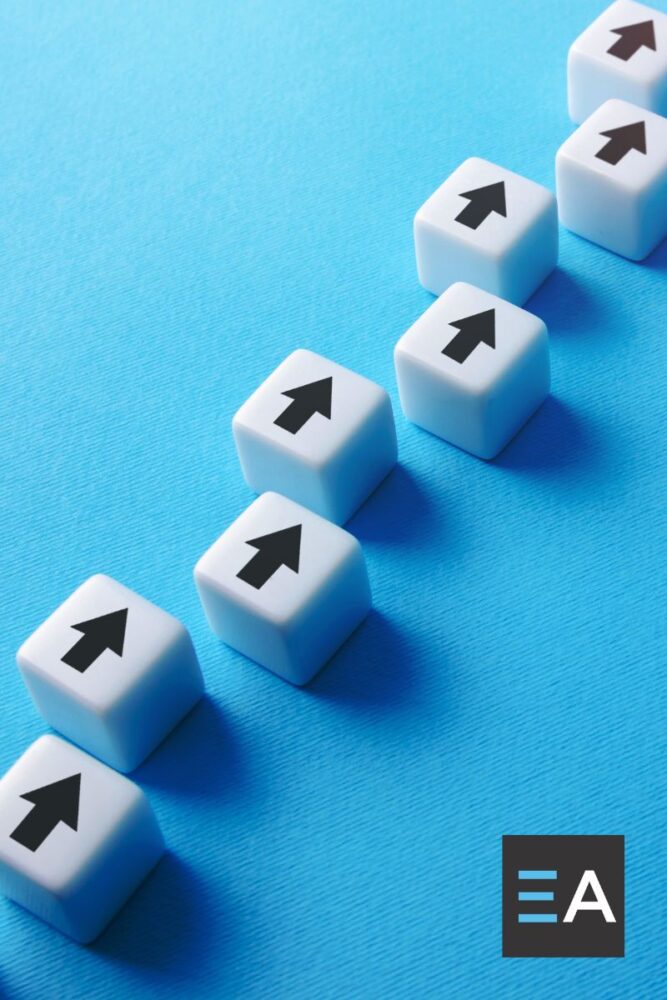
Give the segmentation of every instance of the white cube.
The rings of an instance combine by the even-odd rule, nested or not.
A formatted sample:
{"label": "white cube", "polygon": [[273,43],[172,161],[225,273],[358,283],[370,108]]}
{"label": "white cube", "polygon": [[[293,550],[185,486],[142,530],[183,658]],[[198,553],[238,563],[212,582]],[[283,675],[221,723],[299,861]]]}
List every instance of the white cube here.
{"label": "white cube", "polygon": [[368,379],[310,351],[300,349],[289,355],[240,408],[233,419],[233,432],[244,476],[249,486],[257,493],[276,490],[338,524],[345,523],[395,465],[397,454],[396,434],[390,400],[385,390]]}
{"label": "white cube", "polygon": [[401,404],[408,419],[453,444],[485,460],[495,457],[543,401],[549,392],[550,376],[548,337],[544,323],[532,314],[469,284],[455,283],[431,305],[402,337],[395,348],[395,363]]}
{"label": "white cube", "polygon": [[226,643],[295,685],[307,683],[366,616],[372,603],[364,558],[358,541],[349,533],[281,495],[267,492],[254,501],[201,558],[195,568],[195,580],[208,621],[216,635]]}
{"label": "white cube", "polygon": [[417,212],[414,222],[414,237],[419,280],[426,289],[439,296],[451,283],[467,281],[517,304],[525,302],[556,266],[558,255],[558,234],[556,202],[552,193],[536,183],[482,159],[472,158],[465,161],[429,198]]}
{"label": "white cube", "polygon": [[196,703],[203,693],[203,679],[189,634],[177,619],[106,575],[94,575],[78,588],[23,644],[17,655],[18,666],[39,712],[52,727],[119,771],[130,771],[137,767]]}
{"label": "white cube", "polygon": [[612,98],[621,99],[663,115],[667,114],[667,16],[651,7],[628,0],[617,0],[598,17],[576,40],[570,48],[568,59],[568,94],[569,112],[573,121],[581,123],[602,104]]}
{"label": "white cube", "polygon": [[78,942],[87,943],[95,939],[157,863],[165,848],[155,816],[143,792],[132,782],[61,739],[47,734],[34,742],[0,781],[0,889],[4,894]]}
{"label": "white cube", "polygon": [[612,251],[634,260],[644,259],[667,234],[667,119],[620,100],[610,100],[600,107],[561,146],[556,159],[556,174],[560,220],[566,228]]}

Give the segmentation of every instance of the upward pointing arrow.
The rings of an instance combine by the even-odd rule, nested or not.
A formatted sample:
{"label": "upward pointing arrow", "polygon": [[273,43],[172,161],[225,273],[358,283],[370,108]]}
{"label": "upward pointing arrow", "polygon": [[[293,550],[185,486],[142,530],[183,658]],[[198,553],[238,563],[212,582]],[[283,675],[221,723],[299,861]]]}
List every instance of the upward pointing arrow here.
{"label": "upward pointing arrow", "polygon": [[495,310],[491,309],[448,324],[460,331],[441,352],[445,355],[462,365],[479,344],[486,344],[490,349],[495,349]]}
{"label": "upward pointing arrow", "polygon": [[505,188],[505,184],[501,181],[463,193],[459,196],[468,200],[469,204],[460,212],[455,221],[459,222],[471,229],[476,230],[490,214],[495,213],[503,217],[507,217]]}
{"label": "upward pointing arrow", "polygon": [[109,649],[120,657],[123,652],[128,610],[125,608],[76,624],[70,627],[84,634],[62,658],[62,662],[83,673],[97,660],[105,650]]}
{"label": "upward pointing arrow", "polygon": [[12,839],[33,852],[39,848],[59,823],[63,823],[76,832],[78,825],[81,777],[80,773],[44,786],[30,792],[22,794],[21,798],[33,803],[33,808],[10,835]]}
{"label": "upward pointing arrow", "polygon": [[609,140],[601,150],[595,156],[615,167],[631,150],[636,150],[643,155],[647,153],[645,126],[643,120],[635,123],[606,131],[599,134]]}
{"label": "upward pointing arrow", "polygon": [[296,434],[310,419],[314,414],[319,413],[327,419],[331,419],[332,389],[332,377],[328,377],[281,393],[293,400],[282,413],[275,419],[274,423],[292,434]]}
{"label": "upward pointing arrow", "polygon": [[257,589],[261,589],[283,564],[295,573],[299,573],[300,551],[302,525],[300,524],[250,540],[245,543],[259,550],[237,574],[237,577]]}
{"label": "upward pointing arrow", "polygon": [[612,55],[624,61],[631,59],[641,47],[645,47],[656,52],[656,45],[654,23],[651,19],[643,22],[611,30],[612,33],[620,36],[607,51]]}

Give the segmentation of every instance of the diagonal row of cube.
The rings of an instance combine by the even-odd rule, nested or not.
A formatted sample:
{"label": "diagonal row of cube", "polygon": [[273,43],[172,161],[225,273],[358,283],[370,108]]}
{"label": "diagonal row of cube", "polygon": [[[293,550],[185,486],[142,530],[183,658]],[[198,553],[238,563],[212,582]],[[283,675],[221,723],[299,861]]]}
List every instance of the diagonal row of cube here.
{"label": "diagonal row of cube", "polygon": [[414,236],[418,275],[423,287],[439,297],[400,340],[394,352],[401,407],[410,421],[485,460],[495,457],[545,398],[549,390],[549,347],[544,323],[521,308],[556,266],[558,257],[558,224],[604,248],[633,260],[645,259],[667,236],[667,96],[667,16],[630,0],[617,0],[575,41],[569,54],[568,73],[570,114],[581,126],[564,142],[556,156],[556,197],[544,187],[488,161],[472,157],[459,166],[425,202],[415,215]]}
{"label": "diagonal row of cube", "polygon": [[46,722],[72,743],[53,735],[44,735],[28,748],[0,782],[0,887],[3,893],[74,939],[85,944],[95,939],[159,861],[166,847],[156,818],[144,791],[121,773],[134,770],[198,702],[205,686],[190,635],[179,620],[111,578],[96,574],[80,586],[26,640],[16,655],[19,668],[33,700]]}
{"label": "diagonal row of cube", "polygon": [[[35,742],[0,781],[0,887],[4,894],[78,941],[93,941],[158,861],[164,850],[164,841],[148,800],[139,787],[122,774],[138,767],[203,695],[203,678],[189,633],[178,619],[110,577],[99,574],[88,579],[45,620],[18,650],[17,662],[33,701],[45,720],[71,743],[51,734]],[[364,619],[371,606],[370,584],[359,541],[332,520],[345,521],[393,467],[398,449],[389,395],[373,382],[310,352],[297,350],[240,410],[233,425],[246,477],[260,495],[198,562],[195,575],[207,618],[218,635],[240,651],[296,685],[306,683]]]}
{"label": "diagonal row of cube", "polygon": [[644,260],[667,235],[667,118],[667,15],[635,0],[616,0],[591,23],[573,43],[568,54],[568,106],[571,119],[581,126],[566,140],[556,156],[556,179],[560,220],[566,228],[603,247],[632,260]]}
{"label": "diagonal row of cube", "polygon": [[[545,324],[522,307],[558,263],[558,219],[570,230],[628,258],[642,260],[667,234],[667,64],[667,16],[629,0],[618,0],[572,45],[568,65],[570,114],[581,125],[556,154],[557,199],[543,186],[480,158],[468,159],[430,196],[415,216],[414,231],[418,276],[436,299],[397,342],[394,357],[400,404],[410,421],[477,457],[492,460],[508,443],[548,395],[550,384],[549,343]],[[149,802],[138,786],[118,772],[132,772],[192,708],[203,694],[203,679],[189,633],[176,618],[109,577],[96,574],[79,587],[24,643],[16,658],[30,694],[45,720],[66,739],[45,735],[28,749],[0,782],[0,889],[79,942],[94,939],[160,858],[165,846]],[[195,581],[208,622],[216,635],[230,646],[292,684],[306,684],[364,620],[373,604],[367,569],[359,541],[342,527],[396,465],[397,445],[391,402],[384,388],[312,351],[293,352],[239,408],[232,425],[243,475],[257,497],[196,562]]]}

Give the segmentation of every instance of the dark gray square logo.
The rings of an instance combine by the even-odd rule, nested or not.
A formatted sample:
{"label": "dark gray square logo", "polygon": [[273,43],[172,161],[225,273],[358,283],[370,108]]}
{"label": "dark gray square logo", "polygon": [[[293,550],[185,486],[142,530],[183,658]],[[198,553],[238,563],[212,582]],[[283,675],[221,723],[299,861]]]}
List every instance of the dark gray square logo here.
{"label": "dark gray square logo", "polygon": [[503,957],[624,957],[624,836],[504,836],[502,869],[503,889]]}

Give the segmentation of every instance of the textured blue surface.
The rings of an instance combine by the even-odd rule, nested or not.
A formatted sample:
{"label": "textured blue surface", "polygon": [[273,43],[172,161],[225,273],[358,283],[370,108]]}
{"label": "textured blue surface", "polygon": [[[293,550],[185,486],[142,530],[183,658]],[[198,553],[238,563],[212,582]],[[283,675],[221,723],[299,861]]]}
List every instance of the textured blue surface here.
{"label": "textured blue surface", "polygon": [[[567,134],[565,63],[567,46],[603,5],[598,0],[287,2],[13,2],[2,4],[0,251],[1,769],[43,731],[12,662],[21,640],[89,573],[106,571],[182,618],[192,631],[210,695],[136,774],[158,813],[171,853],[95,947],[80,949],[8,903],[0,903],[0,990],[13,997],[411,997],[653,997],[665,995],[665,722],[667,247],[636,266],[563,233],[560,268],[529,303],[552,331],[553,397],[494,464],[484,464],[407,425],[397,408],[392,344],[431,300],[416,281],[411,236],[412,213],[466,155],[481,155],[552,187],[554,153]],[[232,412],[277,362],[298,345],[317,350],[389,387],[396,407],[401,465],[350,524],[366,551],[377,610],[308,691],[295,690],[217,644],[205,625],[190,576],[197,557],[252,498],[239,474],[230,431]],[[503,833],[625,833],[627,840],[627,957],[623,960],[503,960],[500,956],[500,838]]]}

